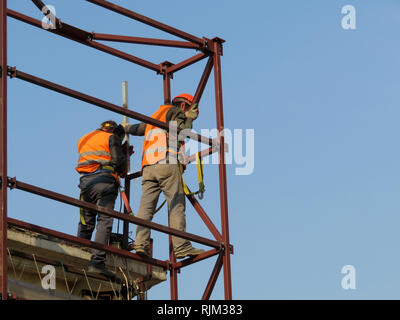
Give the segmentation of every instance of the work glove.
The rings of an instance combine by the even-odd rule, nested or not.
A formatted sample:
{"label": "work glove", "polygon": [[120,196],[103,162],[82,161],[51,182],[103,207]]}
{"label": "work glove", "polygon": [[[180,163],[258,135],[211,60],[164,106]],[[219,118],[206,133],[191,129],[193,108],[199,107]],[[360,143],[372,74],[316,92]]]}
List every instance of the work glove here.
{"label": "work glove", "polygon": [[113,133],[119,137],[119,138],[123,139],[125,136],[125,130],[124,128],[121,124],[119,125],[115,128]]}
{"label": "work glove", "polygon": [[134,145],[128,145],[128,143],[126,140],[122,146],[122,151],[125,155],[129,150],[129,156],[130,156],[134,153],[133,146]]}
{"label": "work glove", "polygon": [[198,104],[196,103],[190,107],[185,113],[186,118],[189,118],[193,120],[197,119],[199,112],[198,108]]}

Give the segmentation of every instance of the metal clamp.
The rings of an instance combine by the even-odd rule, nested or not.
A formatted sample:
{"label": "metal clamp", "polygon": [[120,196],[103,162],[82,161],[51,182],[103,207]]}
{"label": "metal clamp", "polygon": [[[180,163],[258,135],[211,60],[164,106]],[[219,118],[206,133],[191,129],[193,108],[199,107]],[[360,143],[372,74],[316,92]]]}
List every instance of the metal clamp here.
{"label": "metal clamp", "polygon": [[16,77],[17,69],[16,71],[16,66],[12,67],[8,67],[7,70],[7,74],[11,79]]}
{"label": "metal clamp", "polygon": [[11,190],[16,188],[16,186],[17,182],[16,177],[12,177],[14,178],[8,178],[7,187],[9,187]]}
{"label": "metal clamp", "polygon": [[204,191],[200,191],[198,194],[198,197],[201,201],[204,197]]}

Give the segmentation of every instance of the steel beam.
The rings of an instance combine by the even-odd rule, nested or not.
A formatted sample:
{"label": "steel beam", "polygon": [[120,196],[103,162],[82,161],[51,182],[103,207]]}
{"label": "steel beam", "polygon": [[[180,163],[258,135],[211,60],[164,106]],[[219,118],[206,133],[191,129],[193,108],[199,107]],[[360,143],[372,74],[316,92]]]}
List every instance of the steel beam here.
{"label": "steel beam", "polygon": [[[130,110],[91,96],[71,89],[23,72],[14,68],[10,68],[9,72],[11,76],[37,85],[71,97],[97,106],[126,116],[164,129],[169,130],[168,124],[144,115],[140,113]],[[214,140],[210,138],[202,136],[198,134],[188,132],[187,136],[192,139],[214,146],[215,144]],[[178,130],[178,132],[182,130]]]}
{"label": "steel beam", "polygon": [[158,29],[183,39],[199,45],[203,45],[204,43],[203,39],[199,38],[195,36],[172,27],[142,15],[107,1],[101,0],[86,0],[89,2],[98,5],[102,7],[120,14]]}
{"label": "steel beam", "polygon": [[222,46],[223,40],[215,37],[214,42],[214,70],[215,92],[217,127],[219,134],[220,143],[219,162],[219,174],[220,194],[221,218],[222,236],[225,248],[223,260],[224,278],[224,282],[225,300],[232,300],[231,274],[230,249],[228,211],[227,188],[227,181],[225,159],[225,146],[224,137],[222,133],[224,129],[223,104],[222,86],[221,65],[220,57],[222,54]]}
{"label": "steel beam", "polygon": [[213,58],[211,55],[208,60],[203,73],[201,77],[200,81],[195,93],[194,98],[194,103],[199,103],[201,99],[203,93],[207,83],[213,67]]}
{"label": "steel beam", "polygon": [[7,70],[7,0],[0,0],[0,80],[0,123],[1,127],[0,132],[0,171],[1,175],[0,188],[0,289],[1,299],[6,300],[8,296],[7,287],[7,205],[8,201],[7,196]]}
{"label": "steel beam", "polygon": [[223,264],[223,254],[220,254],[213,269],[211,276],[204,292],[203,297],[202,295],[202,300],[209,300],[212,292],[214,288],[215,284],[217,280]]}
{"label": "steel beam", "polygon": [[213,223],[194,195],[188,195],[187,197],[190,202],[193,206],[196,211],[199,215],[214,237],[217,241],[222,241],[222,237],[218,230]]}
{"label": "steel beam", "polygon": [[187,59],[177,64],[172,65],[172,66],[167,69],[167,72],[171,74],[189,66],[195,63],[200,61],[210,55],[204,53],[200,53]]}
{"label": "steel beam", "polygon": [[100,33],[92,33],[93,39],[98,40],[114,42],[119,42],[137,44],[149,45],[160,46],[180,48],[191,49],[198,49],[202,48],[198,45],[189,42],[183,41],[179,41],[160,39],[149,38],[117,35],[106,34]]}
{"label": "steel beam", "polygon": [[[92,34],[86,31],[77,28],[62,22],[60,28],[52,29],[48,29],[47,31],[69,39],[80,43],[101,51],[115,56],[128,61],[149,69],[154,71],[159,72],[159,65],[150,62],[132,55],[128,54],[124,52],[105,45],[91,40]],[[8,16],[31,25],[38,28],[46,30],[42,28],[42,22],[38,20],[32,18],[23,14],[12,10],[8,10]]]}
{"label": "steel beam", "polygon": [[[164,103],[167,104],[171,103],[171,86],[170,82],[171,76],[167,70],[171,64],[167,61],[162,64],[163,68],[163,83],[164,99]],[[172,265],[169,271],[170,277],[170,294],[171,300],[178,300],[178,272]],[[168,239],[169,257],[172,264],[177,262],[174,253],[173,245],[172,241],[172,237],[173,236],[169,235]],[[168,226],[169,224],[169,218],[168,216]],[[169,212],[168,215],[169,217]]]}
{"label": "steel beam", "polygon": [[170,104],[172,99],[171,94],[171,82],[172,74],[170,74],[167,70],[172,64],[171,62],[166,61],[161,64],[162,68],[163,80],[164,103],[165,104]]}

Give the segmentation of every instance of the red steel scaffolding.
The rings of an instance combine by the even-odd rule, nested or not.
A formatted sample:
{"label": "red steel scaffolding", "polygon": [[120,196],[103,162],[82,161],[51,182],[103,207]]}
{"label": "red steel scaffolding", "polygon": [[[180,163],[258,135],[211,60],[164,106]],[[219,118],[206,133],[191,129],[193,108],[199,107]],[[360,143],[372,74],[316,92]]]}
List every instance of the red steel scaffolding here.
{"label": "red steel scaffolding", "polygon": [[[224,128],[221,68],[222,45],[224,40],[217,38],[200,38],[144,16],[105,0],[85,0],[89,2],[153,27],[182,39],[181,41],[103,34],[88,32],[68,24],[55,17],[55,28],[43,29],[41,21],[7,8],[7,0],[0,0],[0,68],[1,72],[0,83],[0,120],[1,126],[0,147],[1,151],[0,168],[1,176],[0,189],[0,282],[1,296],[3,300],[10,298],[7,288],[7,226],[11,225],[69,241],[87,247],[100,249],[127,258],[164,268],[170,272],[170,287],[171,299],[178,299],[177,274],[181,268],[217,255],[217,260],[201,299],[209,299],[222,268],[224,276],[224,295],[227,300],[232,299],[230,254],[233,254],[233,247],[230,243],[229,234],[228,209],[225,158],[226,147],[222,132]],[[20,79],[131,118],[168,130],[168,124],[97,98],[23,72],[7,65],[7,16],[112,55],[154,71],[163,77],[164,103],[171,103],[171,91],[170,82],[174,73],[204,59],[208,60],[196,90],[194,100],[199,103],[212,70],[214,77],[217,128],[219,133],[218,137],[213,139],[193,133],[188,136],[211,147],[200,152],[200,156],[204,157],[219,151],[219,179],[221,222],[221,233],[217,228],[193,194],[186,196],[215,239],[210,239],[189,233],[176,230],[160,224],[143,220],[128,214],[101,207],[20,181],[7,175],[7,77]],[[122,220],[124,224],[124,245],[121,249],[87,240],[11,218],[7,216],[7,191],[14,188],[74,206],[92,210]],[[152,258],[145,258],[131,252],[127,246],[128,232],[130,223],[147,227],[168,234],[171,243],[171,234],[211,247],[211,249],[192,259],[188,259],[177,262],[170,247],[170,260],[165,261]],[[103,44],[94,40],[100,40],[192,49],[200,52],[181,62],[174,64],[167,61],[157,64],[145,60]],[[125,179],[125,190],[129,193],[131,180],[140,177],[141,173],[137,172],[128,175]],[[40,0],[31,0],[47,16],[47,6]],[[193,155],[187,159],[194,161]]]}

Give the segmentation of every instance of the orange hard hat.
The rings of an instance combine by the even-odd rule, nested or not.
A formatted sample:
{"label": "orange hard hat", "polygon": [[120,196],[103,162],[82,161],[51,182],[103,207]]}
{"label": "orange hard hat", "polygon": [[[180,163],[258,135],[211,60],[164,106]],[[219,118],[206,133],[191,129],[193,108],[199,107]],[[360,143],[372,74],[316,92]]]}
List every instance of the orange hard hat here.
{"label": "orange hard hat", "polygon": [[179,95],[174,98],[172,102],[174,103],[175,101],[179,101],[188,102],[189,104],[193,104],[192,103],[194,99],[195,98],[191,95],[186,93],[183,93]]}

